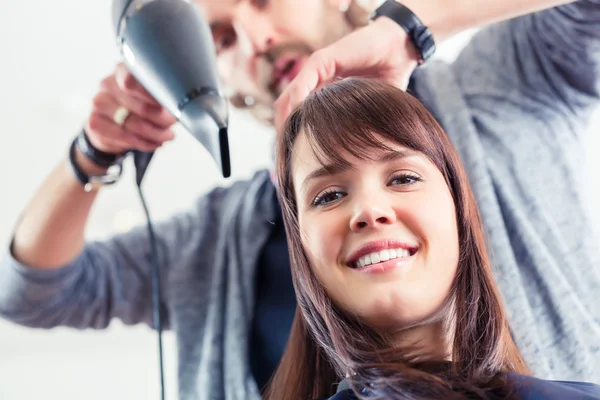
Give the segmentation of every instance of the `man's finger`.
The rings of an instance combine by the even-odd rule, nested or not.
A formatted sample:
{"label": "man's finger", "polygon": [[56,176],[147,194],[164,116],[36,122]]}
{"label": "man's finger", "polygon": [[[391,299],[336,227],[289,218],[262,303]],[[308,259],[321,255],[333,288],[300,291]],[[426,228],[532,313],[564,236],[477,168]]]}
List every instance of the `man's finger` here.
{"label": "man's finger", "polygon": [[277,104],[280,124],[282,125],[288,113],[300,104],[311,93],[336,78],[343,78],[349,76],[364,76],[377,72],[377,68],[382,68],[380,57],[377,57],[377,51],[372,40],[372,33],[368,30],[374,27],[366,27],[358,30],[336,42],[312,54],[299,73],[280,97]]}
{"label": "man's finger", "polygon": [[281,132],[284,126],[286,120],[291,112],[314,91],[333,79],[335,76],[335,62],[330,56],[328,51],[318,51],[311,56],[302,69],[280,96],[275,103],[276,115],[275,123],[277,132]]}
{"label": "man's finger", "polygon": [[285,122],[289,115],[291,111],[289,100],[289,86],[275,102],[275,119],[274,119],[276,131],[279,135],[282,132]]}
{"label": "man's finger", "polygon": [[332,56],[332,52],[327,49],[323,51],[315,53],[307,62],[301,71],[291,83],[290,86],[289,96],[290,108],[294,108],[305,99],[308,95],[333,79],[336,74],[336,64]]}
{"label": "man's finger", "polygon": [[344,78],[350,76],[363,76],[370,73],[375,66],[379,66],[380,62],[374,50],[372,40],[366,28],[362,28],[334,43],[314,53],[308,60],[298,75],[290,84],[294,86],[295,94],[291,101],[293,107],[303,100],[313,91],[339,77]]}

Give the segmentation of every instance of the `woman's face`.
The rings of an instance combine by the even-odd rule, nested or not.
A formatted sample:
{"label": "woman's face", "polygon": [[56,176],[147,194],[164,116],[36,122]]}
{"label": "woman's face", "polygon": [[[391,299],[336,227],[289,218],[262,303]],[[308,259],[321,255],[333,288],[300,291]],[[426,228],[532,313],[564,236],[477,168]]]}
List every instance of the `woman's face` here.
{"label": "woman's face", "polygon": [[421,324],[435,317],[449,295],[457,269],[459,254],[458,235],[454,203],[448,187],[440,171],[422,154],[392,143],[386,143],[394,152],[373,150],[370,158],[377,161],[359,160],[349,155],[346,159],[349,167],[338,170],[321,166],[302,132],[296,141],[292,162],[292,175],[298,207],[298,215],[303,244],[315,275],[337,306],[373,327],[390,333]]}

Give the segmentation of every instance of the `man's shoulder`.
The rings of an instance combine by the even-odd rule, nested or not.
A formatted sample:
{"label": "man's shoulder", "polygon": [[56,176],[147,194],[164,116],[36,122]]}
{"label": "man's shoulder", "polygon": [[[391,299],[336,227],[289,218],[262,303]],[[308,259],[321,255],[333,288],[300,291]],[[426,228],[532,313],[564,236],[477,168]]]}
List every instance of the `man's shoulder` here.
{"label": "man's shoulder", "polygon": [[250,177],[241,179],[229,178],[233,180],[230,184],[226,184],[217,186],[211,191],[234,192],[244,192],[256,187],[260,187],[266,184],[272,184],[270,171],[266,169],[260,169],[253,173]]}
{"label": "man's shoulder", "polygon": [[[457,78],[452,69],[452,65],[444,60],[436,59],[430,61],[425,65],[416,69],[409,80],[408,92],[419,100],[434,116],[441,124],[442,122],[440,113],[446,108],[451,107],[456,108],[458,104],[464,104],[463,95],[458,84]],[[443,127],[447,130],[447,125]]]}
{"label": "man's shoulder", "polygon": [[249,223],[253,220],[271,220],[277,216],[277,206],[276,190],[271,178],[271,173],[267,170],[258,170],[248,179],[238,179],[229,184],[220,185],[215,187],[197,199],[194,206],[190,211],[196,220],[207,222],[211,225],[215,223],[228,225],[234,221],[245,221]]}

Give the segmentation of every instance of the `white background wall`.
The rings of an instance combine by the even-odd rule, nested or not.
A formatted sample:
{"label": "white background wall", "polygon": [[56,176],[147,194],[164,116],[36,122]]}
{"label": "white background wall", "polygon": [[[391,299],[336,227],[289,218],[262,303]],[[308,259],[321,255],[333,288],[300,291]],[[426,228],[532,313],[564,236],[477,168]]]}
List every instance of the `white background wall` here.
{"label": "white background wall", "polygon": [[[90,101],[100,80],[111,71],[116,59],[109,22],[109,1],[55,0],[3,0],[0,9],[0,183],[0,245],[7,243],[16,220],[32,193],[59,159],[66,156],[67,147],[89,112]],[[0,400],[43,399],[51,400],[158,399],[156,338],[147,327],[124,327],[116,322],[106,331],[76,331],[65,329],[47,331],[24,329],[0,320]],[[145,190],[154,219],[163,218],[190,205],[195,197],[217,184],[226,184],[202,147],[183,131],[175,141],[157,154],[146,177]],[[89,237],[102,237],[143,222],[141,207],[135,190],[132,169],[128,168],[126,175],[116,187],[104,191],[94,209],[88,233]],[[248,177],[255,169],[270,165],[271,132],[244,114],[234,112],[231,118],[231,141],[235,179]],[[176,363],[173,336],[166,334],[167,395],[169,399],[176,399]],[[466,38],[462,37],[444,46],[439,54],[450,59]],[[600,150],[600,135],[596,131],[590,138],[590,153]],[[592,157],[591,170],[600,171],[600,158]],[[600,193],[600,179],[596,173],[591,186]],[[600,114],[591,127],[600,128]]]}

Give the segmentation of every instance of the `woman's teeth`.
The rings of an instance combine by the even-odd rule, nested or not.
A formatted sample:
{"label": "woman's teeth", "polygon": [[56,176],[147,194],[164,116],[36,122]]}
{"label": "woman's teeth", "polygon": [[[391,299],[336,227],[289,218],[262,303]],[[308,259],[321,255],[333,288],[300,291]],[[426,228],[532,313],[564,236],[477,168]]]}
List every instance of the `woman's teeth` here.
{"label": "woman's teeth", "polygon": [[410,257],[410,250],[400,248],[398,249],[384,250],[368,254],[358,259],[355,264],[357,268],[361,268],[370,265],[375,264],[393,259],[400,258],[405,258]]}

